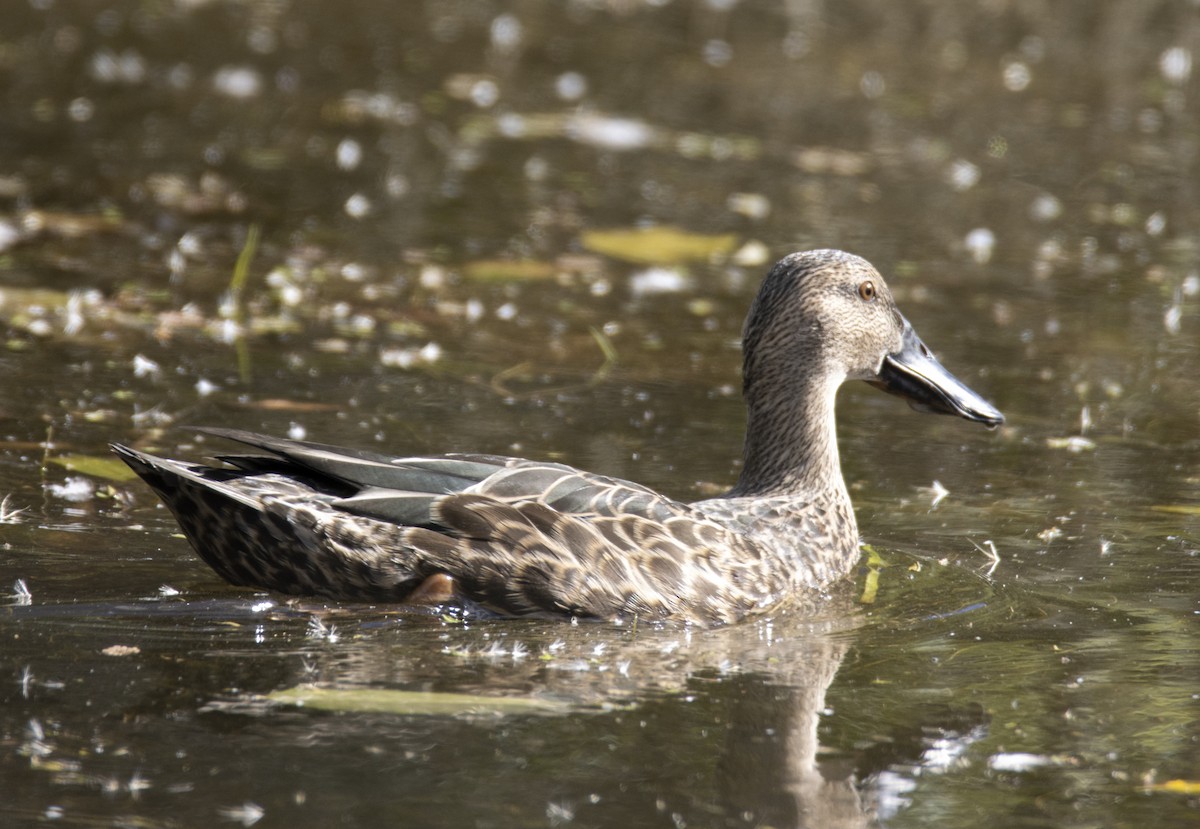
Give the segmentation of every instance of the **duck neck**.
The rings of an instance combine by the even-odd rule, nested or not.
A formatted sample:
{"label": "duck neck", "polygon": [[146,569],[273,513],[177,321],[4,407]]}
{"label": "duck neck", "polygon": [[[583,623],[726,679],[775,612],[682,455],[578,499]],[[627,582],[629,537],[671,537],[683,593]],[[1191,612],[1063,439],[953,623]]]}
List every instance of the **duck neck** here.
{"label": "duck neck", "polygon": [[823,496],[845,496],[845,487],[840,467],[834,411],[836,393],[843,378],[793,375],[784,380],[782,389],[777,383],[770,388],[765,383],[747,384],[745,391],[748,414],[742,469],[739,480],[729,496],[800,496],[814,499]]}

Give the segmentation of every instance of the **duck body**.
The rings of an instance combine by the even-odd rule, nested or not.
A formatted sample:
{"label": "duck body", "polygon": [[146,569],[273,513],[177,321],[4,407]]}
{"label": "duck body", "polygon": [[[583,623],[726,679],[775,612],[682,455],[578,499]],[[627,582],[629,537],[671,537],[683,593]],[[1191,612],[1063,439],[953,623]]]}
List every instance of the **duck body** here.
{"label": "duck body", "polygon": [[192,546],[221,577],[234,584],[290,594],[375,602],[452,601],[512,616],[669,619],[702,624],[728,623],[778,606],[799,594],[811,595],[846,575],[858,560],[858,531],[837,455],[834,397],[844,379],[862,379],[907,398],[914,407],[997,426],[1003,416],[938,365],[897,310],[880,275],[862,259],[836,250],[793,254],[773,266],[750,311],[743,336],[743,382],[749,417],[741,478],[727,496],[693,503],[678,501],[631,482],[577,470],[565,465],[489,455],[454,454],[434,457],[399,457],[225,429],[200,430],[253,448],[250,454],[220,456],[221,467],[160,458],[117,444],[113,448],[171,508]]}
{"label": "duck body", "polygon": [[455,599],[504,615],[676,619],[708,624],[731,621],[774,605],[795,591],[827,584],[845,573],[855,560],[858,541],[851,510],[839,499],[808,503],[800,516],[787,497],[717,499],[690,504],[671,499],[634,483],[580,471],[564,465],[485,455],[395,458],[231,430],[205,429],[206,433],[256,447],[263,454],[223,456],[227,469],[152,457],[125,447],[114,448],[166,501],[198,553],[221,577],[234,584],[291,594],[376,602],[404,602],[441,575],[451,576]]}

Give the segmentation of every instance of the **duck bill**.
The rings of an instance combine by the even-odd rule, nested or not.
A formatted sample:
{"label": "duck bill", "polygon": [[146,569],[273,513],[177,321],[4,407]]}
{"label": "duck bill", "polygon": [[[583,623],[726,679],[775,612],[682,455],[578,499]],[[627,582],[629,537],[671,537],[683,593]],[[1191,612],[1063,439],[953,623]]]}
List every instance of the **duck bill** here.
{"label": "duck bill", "polygon": [[903,319],[903,335],[900,349],[884,358],[877,377],[867,381],[879,388],[907,399],[912,408],[919,411],[953,415],[994,428],[1004,422],[1003,414],[947,371],[934,357],[918,336],[908,321]]}

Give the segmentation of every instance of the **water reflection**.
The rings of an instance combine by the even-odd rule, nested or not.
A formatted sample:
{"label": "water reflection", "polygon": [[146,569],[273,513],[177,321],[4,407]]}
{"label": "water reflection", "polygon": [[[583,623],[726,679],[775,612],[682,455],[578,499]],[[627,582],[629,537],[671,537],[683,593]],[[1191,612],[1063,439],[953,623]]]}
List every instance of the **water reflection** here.
{"label": "water reflection", "polygon": [[[44,606],[13,608],[6,622],[58,630],[69,637],[107,635],[125,641],[135,628],[149,628],[126,653],[109,652],[109,665],[150,671],[130,682],[128,670],[105,674],[125,687],[123,703],[105,709],[123,720],[167,717],[191,724],[187,765],[151,760],[146,746],[138,749],[141,764],[155,763],[147,788],[161,785],[163,775],[203,788],[185,769],[200,762],[228,786],[233,767],[213,754],[224,735],[271,728],[271,754],[321,747],[343,758],[343,745],[363,742],[382,768],[421,761],[408,772],[418,779],[393,784],[394,797],[403,800],[451,764],[462,775],[482,774],[493,762],[492,751],[532,761],[548,733],[561,733],[570,745],[587,746],[599,738],[607,749],[589,762],[594,772],[527,779],[532,791],[513,805],[526,813],[556,808],[604,822],[635,819],[627,787],[689,821],[713,809],[738,825],[863,826],[872,822],[863,798],[879,798],[855,785],[855,762],[846,754],[822,755],[820,730],[830,716],[825,696],[853,639],[857,614],[847,594],[829,601],[819,619],[801,611],[761,623],[709,631],[506,623],[447,627],[419,617],[382,617],[373,622],[358,614],[317,612],[323,620],[314,631],[309,611],[276,606],[164,600],[158,605]],[[348,702],[341,716],[268,706],[251,694],[296,683],[315,683],[326,689],[430,688],[445,696],[467,692],[566,702],[584,717],[556,722],[476,713],[453,720],[428,720],[395,710],[381,715],[353,714]],[[40,736],[28,737],[20,752],[35,754],[59,785],[82,784],[104,764],[87,759],[66,776],[55,769],[84,735],[42,726]],[[24,687],[24,700],[55,698],[68,705],[82,666],[39,666]],[[188,662],[158,661],[175,649],[168,631],[205,647]],[[287,790],[261,779],[253,799],[271,811]],[[625,777],[616,770],[649,762],[660,775]],[[493,750],[450,757],[450,746],[481,742]],[[241,762],[255,763],[262,749],[246,744]],[[320,820],[325,809],[315,801],[304,811],[309,820]],[[233,622],[242,630],[235,637],[218,633]],[[467,799],[468,809],[480,807],[486,792]],[[893,750],[890,763],[899,761],[904,749]],[[283,661],[255,652],[265,648]],[[87,620],[87,635],[74,620]]]}
{"label": "water reflection", "polygon": [[[715,815],[732,825],[868,826],[901,812],[920,776],[945,773],[987,730],[988,719],[979,706],[910,701],[905,723],[887,716],[863,730],[862,712],[830,706],[829,692],[849,651],[862,650],[863,614],[851,587],[809,608],[797,608],[769,620],[715,630],[512,622],[448,624],[431,617],[247,600],[184,600],[167,594],[137,603],[13,606],[0,624],[37,632],[9,657],[26,663],[23,684],[5,693],[17,709],[66,711],[100,702],[109,724],[82,731],[35,714],[17,752],[42,758],[31,768],[62,790],[109,778],[115,791],[170,789],[234,801],[236,790],[272,815],[299,794],[305,820],[318,823],[335,814],[323,787],[268,775],[237,782],[244,770],[281,753],[330,768],[348,791],[368,791],[388,778],[386,803],[405,804],[410,819],[461,818],[498,807],[493,798],[530,820],[558,809],[601,824],[643,819],[647,809],[690,823]],[[424,691],[448,705],[463,693],[524,703],[526,713],[494,713],[476,698],[456,715],[429,717],[405,698],[363,708],[360,694],[391,690]],[[492,779],[498,757],[522,782],[518,793],[498,778],[453,805],[424,794],[443,777]],[[48,662],[37,655],[48,635],[61,643],[108,642],[108,648],[82,662]],[[309,709],[267,703],[263,695],[315,686],[344,696]],[[177,757],[120,729],[128,721],[144,723],[147,738],[168,726],[186,750]],[[117,740],[131,751],[127,760],[87,754],[70,760],[89,739],[102,745]],[[235,736],[243,747],[233,762],[223,746]]]}

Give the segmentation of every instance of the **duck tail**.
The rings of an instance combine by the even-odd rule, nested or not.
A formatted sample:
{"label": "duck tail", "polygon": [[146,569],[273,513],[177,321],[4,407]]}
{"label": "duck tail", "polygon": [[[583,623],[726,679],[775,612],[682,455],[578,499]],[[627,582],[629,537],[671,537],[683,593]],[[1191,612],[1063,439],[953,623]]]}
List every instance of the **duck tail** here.
{"label": "duck tail", "polygon": [[298,481],[256,479],[253,474],[236,468],[217,468],[158,457],[115,443],[111,449],[158,494],[176,518],[192,547],[216,573],[231,584],[295,595],[354,596],[369,600],[400,600],[421,578],[393,556],[350,555],[332,538],[347,531],[345,524],[364,520],[332,510],[329,497]]}

